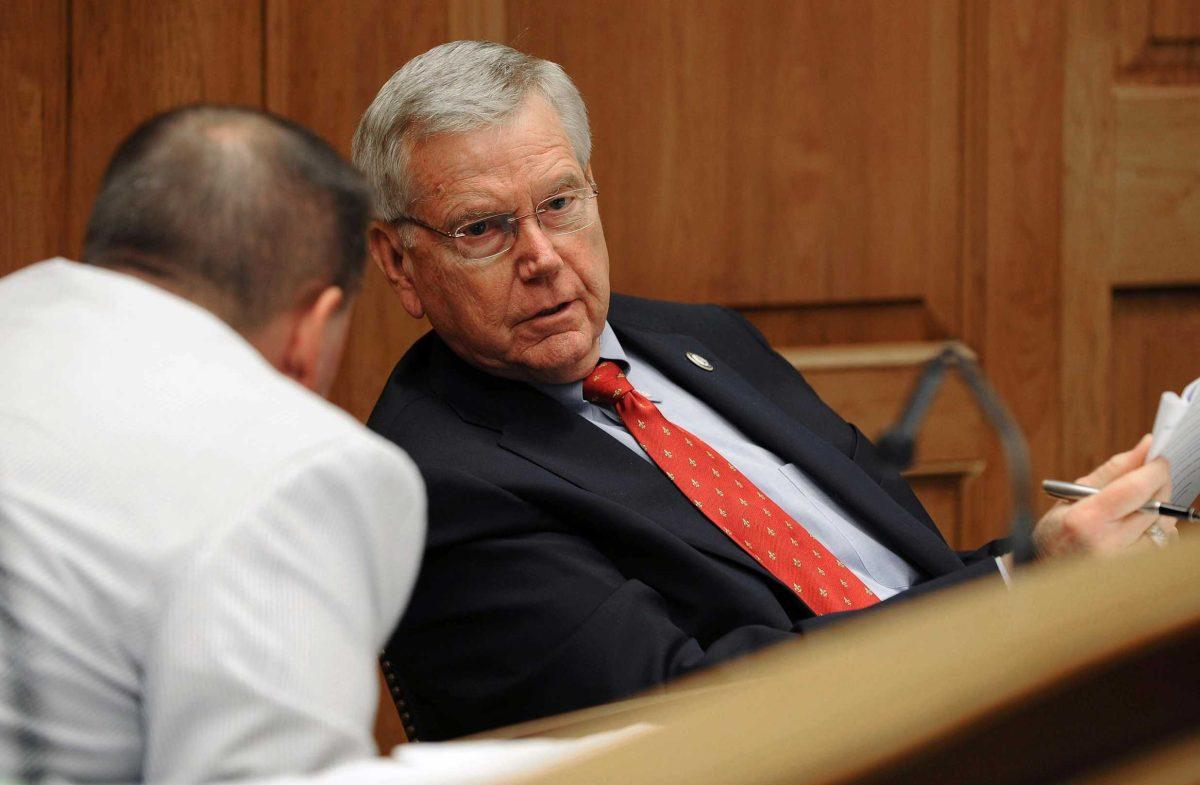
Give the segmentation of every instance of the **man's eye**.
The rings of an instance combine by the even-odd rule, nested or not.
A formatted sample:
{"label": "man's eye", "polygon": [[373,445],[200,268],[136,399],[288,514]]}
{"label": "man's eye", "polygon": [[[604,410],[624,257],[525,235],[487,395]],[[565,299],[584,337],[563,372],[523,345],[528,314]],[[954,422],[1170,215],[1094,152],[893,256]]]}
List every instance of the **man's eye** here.
{"label": "man's eye", "polygon": [[570,208],[575,197],[569,194],[564,194],[550,199],[543,203],[543,209],[547,212],[560,212]]}
{"label": "man's eye", "polygon": [[465,236],[475,238],[484,236],[490,232],[497,229],[498,219],[493,217],[479,220],[463,226],[459,231]]}

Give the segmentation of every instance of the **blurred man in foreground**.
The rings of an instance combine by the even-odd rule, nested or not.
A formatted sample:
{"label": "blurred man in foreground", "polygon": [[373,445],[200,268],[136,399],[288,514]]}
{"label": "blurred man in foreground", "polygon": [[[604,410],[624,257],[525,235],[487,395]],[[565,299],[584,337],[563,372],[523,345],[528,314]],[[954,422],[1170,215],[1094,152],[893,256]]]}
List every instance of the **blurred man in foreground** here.
{"label": "blurred man in foreground", "polygon": [[[422,574],[403,624],[387,649],[425,737],[444,737],[607,701],[800,634],[837,615],[975,578],[1001,581],[1006,545],[997,541],[969,554],[953,552],[904,480],[882,461],[867,438],[829,408],[746,320],[728,309],[611,296],[586,108],[560,67],[490,42],[458,42],[440,46],[410,61],[384,85],[355,132],[355,160],[376,185],[380,220],[372,227],[371,252],[412,317],[427,316],[434,329],[400,360],[372,415],[369,425],[408,450],[420,467],[430,494],[430,532]],[[1043,519],[1036,535],[1042,553],[1116,550],[1134,542],[1155,520],[1135,509],[1169,482],[1162,462],[1144,466],[1145,443],[1086,478],[1106,491]],[[639,200],[641,194],[606,194],[603,198]]]}
{"label": "blurred man in foreground", "polygon": [[292,123],[246,108],[192,107],[154,117],[124,141],[108,168],[88,226],[82,264],[58,258],[36,264],[0,280],[0,625],[0,779],[183,783],[304,772],[375,753],[370,731],[376,707],[375,656],[409,595],[422,545],[425,507],[420,479],[403,453],[321,398],[334,379],[364,264],[370,188],[326,143]]}

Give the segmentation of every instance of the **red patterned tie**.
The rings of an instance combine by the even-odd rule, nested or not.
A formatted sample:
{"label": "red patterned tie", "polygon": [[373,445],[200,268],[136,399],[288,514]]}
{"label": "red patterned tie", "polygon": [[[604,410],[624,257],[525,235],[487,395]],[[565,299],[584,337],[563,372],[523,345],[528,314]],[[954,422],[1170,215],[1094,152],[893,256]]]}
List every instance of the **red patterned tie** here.
{"label": "red patterned tie", "polygon": [[611,404],[640,445],[689,500],[714,524],[802,599],[817,615],[873,605],[878,599],[859,578],[731,464],[698,437],[668,421],[651,401],[635,390],[615,363],[604,360],[584,382],[584,398],[596,404]]}

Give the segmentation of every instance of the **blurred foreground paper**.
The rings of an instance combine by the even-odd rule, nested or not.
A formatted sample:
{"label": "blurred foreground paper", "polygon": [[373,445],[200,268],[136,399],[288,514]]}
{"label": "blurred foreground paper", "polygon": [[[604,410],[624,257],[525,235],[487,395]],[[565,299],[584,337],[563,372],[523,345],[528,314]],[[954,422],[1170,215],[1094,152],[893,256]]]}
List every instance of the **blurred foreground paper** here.
{"label": "blurred foreground paper", "polygon": [[617,730],[594,734],[575,739],[535,739],[422,742],[397,746],[389,757],[369,759],[341,766],[316,774],[247,781],[239,781],[239,785],[349,785],[472,785],[499,783],[571,759],[599,753],[611,745],[653,731],[656,726],[646,723],[638,723]]}
{"label": "blurred foreground paper", "polygon": [[1200,387],[1200,378],[1190,384],[1178,395],[1172,392],[1163,393],[1153,427],[1153,441],[1148,458],[1166,457],[1170,465],[1172,485],[1172,503],[1190,506],[1200,492],[1200,406],[1195,403]]}

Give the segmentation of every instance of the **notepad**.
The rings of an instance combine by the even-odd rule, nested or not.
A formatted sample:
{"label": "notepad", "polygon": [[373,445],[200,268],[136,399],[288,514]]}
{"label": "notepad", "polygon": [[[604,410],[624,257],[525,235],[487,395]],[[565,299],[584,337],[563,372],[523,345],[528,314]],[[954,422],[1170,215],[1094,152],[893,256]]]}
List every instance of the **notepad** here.
{"label": "notepad", "polygon": [[1172,484],[1172,503],[1190,506],[1200,493],[1200,405],[1195,402],[1200,396],[1200,378],[1187,386],[1181,394],[1166,391],[1161,397],[1152,432],[1153,438],[1148,459],[1164,457],[1169,461]]}

